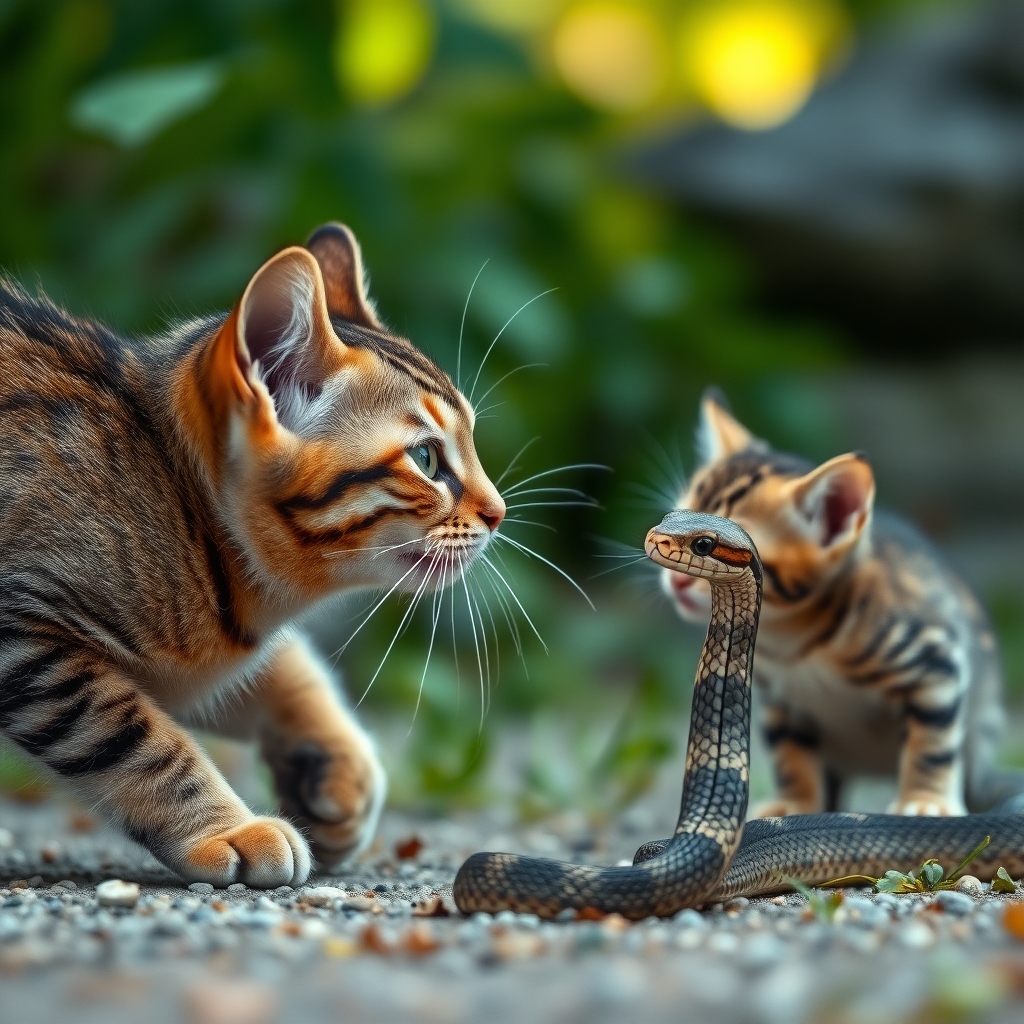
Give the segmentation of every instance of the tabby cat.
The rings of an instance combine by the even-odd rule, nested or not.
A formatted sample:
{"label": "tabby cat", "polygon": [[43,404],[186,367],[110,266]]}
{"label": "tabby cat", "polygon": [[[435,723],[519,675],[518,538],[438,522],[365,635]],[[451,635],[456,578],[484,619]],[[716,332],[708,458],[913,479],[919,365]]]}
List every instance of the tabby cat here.
{"label": "tabby cat", "polygon": [[[861,454],[844,454],[816,467],[803,459],[774,451],[739,423],[713,391],[703,397],[698,438],[701,462],[677,506],[727,517],[742,525],[757,545],[764,566],[764,594],[754,672],[766,704],[765,733],[772,755],[779,798],[754,812],[763,816],[836,810],[843,782],[860,775],[897,776],[897,794],[890,811],[913,815],[958,815],[984,808],[1024,787],[1018,774],[993,771],[991,765],[1002,722],[1000,665],[994,636],[983,609],[968,587],[906,522],[873,509],[875,486],[871,467]],[[693,577],[666,570],[662,583],[685,619],[707,619],[710,587]]]}
{"label": "tabby cat", "polygon": [[[365,294],[360,249],[347,227],[329,223],[315,232],[305,247],[286,248],[258,269],[232,313],[189,322],[161,337],[129,340],[0,280],[0,404],[5,424],[0,446],[0,726],[7,736],[185,879],[268,887],[303,882],[314,859],[331,867],[369,843],[384,796],[386,781],[372,743],[343,702],[330,674],[292,623],[298,615],[341,592],[364,588],[430,589],[452,580],[482,552],[504,516],[504,503],[479,464],[473,441],[474,412],[448,376],[408,341],[385,330]],[[272,771],[284,817],[257,817],[244,805],[184,727],[193,723],[257,741]]]}

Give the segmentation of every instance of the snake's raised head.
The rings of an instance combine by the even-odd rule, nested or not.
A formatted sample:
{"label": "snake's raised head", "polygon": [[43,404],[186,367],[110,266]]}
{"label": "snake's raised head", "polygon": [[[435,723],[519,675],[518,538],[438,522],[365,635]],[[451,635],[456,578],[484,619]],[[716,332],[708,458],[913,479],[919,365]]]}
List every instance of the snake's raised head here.
{"label": "snake's raised head", "polygon": [[711,580],[733,578],[750,572],[760,581],[761,567],[756,548],[747,533],[735,523],[725,518],[683,509],[670,512],[659,525],[649,530],[645,542],[645,552],[654,562],[675,571]]}

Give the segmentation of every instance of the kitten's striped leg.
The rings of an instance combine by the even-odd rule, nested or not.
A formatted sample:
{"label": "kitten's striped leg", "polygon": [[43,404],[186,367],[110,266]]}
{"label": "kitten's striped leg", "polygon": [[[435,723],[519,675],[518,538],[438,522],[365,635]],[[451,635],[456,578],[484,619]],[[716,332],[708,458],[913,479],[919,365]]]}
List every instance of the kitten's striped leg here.
{"label": "kitten's striped leg", "polygon": [[123,674],[86,658],[67,656],[57,644],[5,652],[0,673],[0,726],[15,743],[66,781],[165,864],[188,880],[201,880],[222,886],[238,880],[259,888],[301,883],[309,873],[309,855],[304,840],[287,821],[253,816],[190,736]]}
{"label": "kitten's striped leg", "polygon": [[386,791],[385,776],[372,742],[351,713],[342,704],[336,682],[305,643],[297,639],[282,646],[257,681],[261,684],[256,694],[262,713],[259,731],[263,754],[273,771],[282,810],[300,823],[310,840],[314,857],[321,866],[331,867],[364,849],[372,839]]}
{"label": "kitten's striped leg", "polygon": [[821,812],[825,807],[825,775],[819,752],[819,738],[816,730],[808,723],[795,719],[787,708],[781,705],[768,705],[765,714],[765,738],[771,752],[779,798],[759,804],[752,812],[752,817],[768,817]]}
{"label": "kitten's striped leg", "polygon": [[911,690],[904,704],[905,736],[900,758],[897,796],[890,809],[895,813],[914,815],[966,815],[963,752],[965,728],[963,704],[964,683],[953,661],[943,664],[936,664],[919,686]]}

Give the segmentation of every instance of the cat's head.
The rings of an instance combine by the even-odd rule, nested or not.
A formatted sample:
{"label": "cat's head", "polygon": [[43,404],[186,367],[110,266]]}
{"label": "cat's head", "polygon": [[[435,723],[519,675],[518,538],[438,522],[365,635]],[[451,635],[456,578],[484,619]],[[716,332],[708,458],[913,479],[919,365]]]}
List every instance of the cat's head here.
{"label": "cat's head", "polygon": [[180,382],[178,398],[191,434],[198,439],[229,529],[257,572],[290,599],[313,600],[341,589],[396,586],[407,591],[450,583],[480,555],[505,515],[505,504],[481,466],[473,441],[474,411],[446,373],[407,340],[386,330],[366,296],[359,245],[347,227],[329,223],[316,231],[304,247],[288,247],[264,264],[250,281],[238,304],[206,346],[200,348]]}
{"label": "cat's head", "polygon": [[[676,506],[730,518],[744,528],[757,546],[764,569],[764,601],[766,606],[795,606],[820,591],[866,543],[875,492],[873,473],[867,462],[858,454],[841,455],[818,466],[796,456],[776,452],[750,432],[730,414],[721,396],[711,390],[702,398],[698,442],[700,463]],[[695,620],[706,619],[711,597],[708,585],[697,578],[665,570],[662,583],[684,617]]]}

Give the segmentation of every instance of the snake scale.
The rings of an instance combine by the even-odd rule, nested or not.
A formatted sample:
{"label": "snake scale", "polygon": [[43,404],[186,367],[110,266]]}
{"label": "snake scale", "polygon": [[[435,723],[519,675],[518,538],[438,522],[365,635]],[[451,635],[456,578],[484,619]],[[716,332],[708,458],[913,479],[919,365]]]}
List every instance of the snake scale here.
{"label": "snake scale", "polygon": [[453,887],[454,901],[463,912],[512,910],[552,918],[568,909],[618,913],[631,919],[671,915],[680,910],[739,895],[765,895],[791,888],[783,876],[813,884],[852,874],[881,875],[890,868],[908,872],[933,856],[949,868],[963,860],[989,835],[992,841],[970,870],[981,878],[991,878],[1001,863],[1015,878],[1024,872],[1024,814],[986,814],[939,818],[853,813],[832,813],[752,820],[744,825],[749,789],[749,742],[752,663],[761,602],[762,570],[756,548],[744,530],[728,519],[677,509],[648,533],[644,549],[657,564],[708,580],[712,591],[711,620],[696,674],[680,813],[673,837],[641,846],[631,866],[600,867],[499,853],[476,853],[461,866]]}

